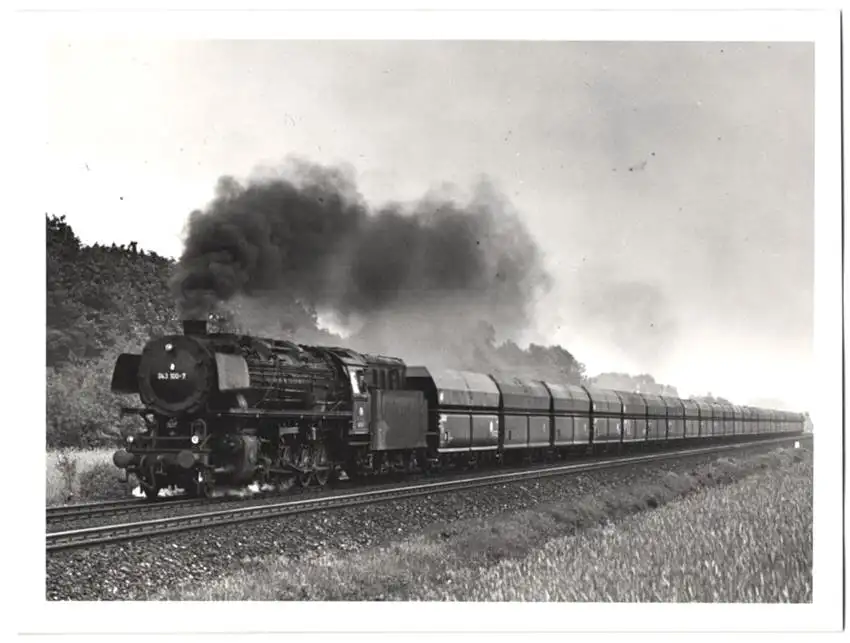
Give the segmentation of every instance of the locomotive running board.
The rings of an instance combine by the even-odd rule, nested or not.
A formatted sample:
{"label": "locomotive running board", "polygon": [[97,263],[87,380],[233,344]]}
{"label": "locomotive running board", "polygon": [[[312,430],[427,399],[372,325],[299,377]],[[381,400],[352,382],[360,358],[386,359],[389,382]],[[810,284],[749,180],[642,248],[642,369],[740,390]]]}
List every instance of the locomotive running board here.
{"label": "locomotive running board", "polygon": [[[296,419],[309,419],[313,418],[326,419],[342,419],[347,418],[351,419],[354,414],[350,411],[298,411],[276,410],[254,410],[233,409],[226,411],[212,412],[207,415],[218,418],[235,417],[245,418]],[[142,415],[153,412],[150,409],[130,407],[123,407],[119,410],[122,415],[137,414]]]}
{"label": "locomotive running board", "polygon": [[219,418],[233,417],[244,418],[292,419],[342,419],[347,418],[351,419],[354,414],[350,411],[298,411],[276,410],[254,410],[233,409],[223,412],[215,412],[208,414],[214,417]]}

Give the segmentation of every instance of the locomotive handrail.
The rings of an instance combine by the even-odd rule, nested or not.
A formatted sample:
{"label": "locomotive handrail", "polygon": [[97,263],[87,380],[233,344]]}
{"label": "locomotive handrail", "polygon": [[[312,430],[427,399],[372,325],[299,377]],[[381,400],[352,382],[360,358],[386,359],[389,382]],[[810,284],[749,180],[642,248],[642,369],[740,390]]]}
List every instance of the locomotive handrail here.
{"label": "locomotive handrail", "polygon": [[275,410],[259,409],[255,410],[233,409],[228,410],[212,412],[208,415],[218,418],[231,417],[254,418],[283,418],[296,419],[319,418],[347,418],[353,415],[353,411],[334,411],[326,410],[322,411],[288,410]]}

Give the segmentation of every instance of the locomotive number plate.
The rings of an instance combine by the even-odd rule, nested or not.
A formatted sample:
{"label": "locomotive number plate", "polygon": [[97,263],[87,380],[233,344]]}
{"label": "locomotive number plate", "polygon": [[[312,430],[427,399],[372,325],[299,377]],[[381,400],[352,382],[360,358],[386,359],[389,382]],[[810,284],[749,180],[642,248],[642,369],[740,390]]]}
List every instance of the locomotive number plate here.
{"label": "locomotive number plate", "polygon": [[185,380],[187,376],[186,373],[180,372],[161,372],[157,373],[157,380]]}

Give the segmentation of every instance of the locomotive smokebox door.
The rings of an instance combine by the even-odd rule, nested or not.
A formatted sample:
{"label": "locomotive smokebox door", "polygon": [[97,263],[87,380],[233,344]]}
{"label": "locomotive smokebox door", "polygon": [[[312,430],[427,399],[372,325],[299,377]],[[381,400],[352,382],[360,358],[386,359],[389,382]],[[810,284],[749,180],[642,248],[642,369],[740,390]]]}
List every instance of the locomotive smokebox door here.
{"label": "locomotive smokebox door", "polygon": [[370,434],[372,450],[379,451],[426,448],[427,414],[427,406],[422,391],[396,390],[383,390],[377,389],[372,392],[372,405]]}

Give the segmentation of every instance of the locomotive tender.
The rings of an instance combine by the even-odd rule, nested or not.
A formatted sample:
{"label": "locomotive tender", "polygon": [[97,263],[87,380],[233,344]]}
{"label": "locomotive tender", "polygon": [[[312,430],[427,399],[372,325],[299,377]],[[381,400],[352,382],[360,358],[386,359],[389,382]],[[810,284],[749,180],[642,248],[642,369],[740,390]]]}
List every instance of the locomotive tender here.
{"label": "locomotive tender", "polygon": [[208,333],[205,321],[184,321],[184,334],[151,339],[140,354],[122,354],[116,362],[111,387],[114,393],[139,395],[142,407],[122,408],[122,414],[139,414],[145,425],[113,458],[116,466],[137,477],[149,498],[171,485],[185,489],[191,495],[208,495],[216,484],[274,483],[292,479],[301,486],[325,484],[343,470],[350,477],[393,469],[410,471],[483,462],[519,461],[532,456],[544,456],[672,442],[740,439],[744,437],[803,432],[803,414],[684,400],[675,397],[609,390],[492,374],[409,366],[397,358],[359,353],[344,348],[299,345],[288,341],[222,333]]}

